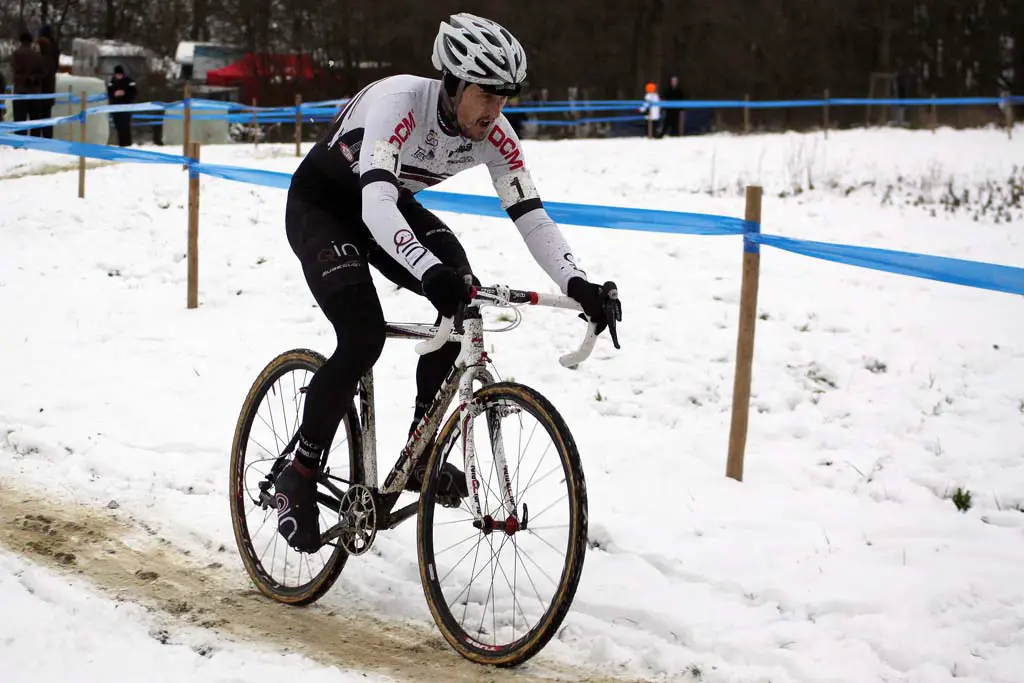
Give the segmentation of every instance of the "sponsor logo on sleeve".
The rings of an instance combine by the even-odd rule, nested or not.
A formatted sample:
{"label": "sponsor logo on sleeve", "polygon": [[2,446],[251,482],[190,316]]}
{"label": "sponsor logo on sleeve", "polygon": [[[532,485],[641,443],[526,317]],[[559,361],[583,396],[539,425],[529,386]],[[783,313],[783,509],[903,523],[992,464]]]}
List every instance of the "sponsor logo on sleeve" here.
{"label": "sponsor logo on sleeve", "polygon": [[415,236],[411,230],[404,228],[396,232],[394,238],[394,242],[396,249],[396,253],[404,257],[405,261],[412,267],[416,267],[421,260],[428,252],[426,248],[416,240]]}
{"label": "sponsor logo on sleeve", "polygon": [[510,170],[516,170],[524,166],[523,162],[520,158],[521,154],[515,139],[505,133],[499,126],[495,125],[488,136],[488,140],[498,151],[508,164]]}
{"label": "sponsor logo on sleeve", "polygon": [[389,140],[389,142],[396,145],[400,149],[409,138],[416,127],[413,110],[409,110],[408,114],[394,127],[394,133]]}

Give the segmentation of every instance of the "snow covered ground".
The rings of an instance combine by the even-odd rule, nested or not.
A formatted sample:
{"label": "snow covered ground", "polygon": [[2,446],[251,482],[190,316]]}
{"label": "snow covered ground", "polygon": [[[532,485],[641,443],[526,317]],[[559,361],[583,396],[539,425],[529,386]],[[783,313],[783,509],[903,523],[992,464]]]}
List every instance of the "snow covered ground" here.
{"label": "snow covered ground", "polygon": [[175,629],[172,633],[143,608],[130,602],[115,602],[82,585],[7,552],[0,552],[0,600],[5,616],[0,625],[0,656],[4,669],[4,680],[14,683],[48,683],[54,681],[130,681],[179,682],[188,677],[203,681],[238,681],[269,677],[280,679],[299,674],[303,681],[327,682],[385,680],[378,677],[321,666],[300,655],[271,652],[252,646],[239,646],[204,629]]}
{"label": "snow covered ground", "polygon": [[[618,352],[604,339],[591,359],[574,372],[562,369],[556,357],[579,341],[581,323],[568,313],[529,310],[519,330],[487,338],[499,372],[542,391],[562,412],[581,450],[590,495],[590,549],[573,609],[541,658],[634,678],[736,682],[1019,681],[1024,665],[1024,543],[1024,301],[1019,297],[859,269],[763,249],[752,405],[744,483],[724,478],[736,337],[741,249],[739,238],[675,236],[564,226],[567,236],[592,278],[617,280],[625,307]],[[228,453],[239,407],[255,375],[276,353],[299,345],[330,353],[334,335],[313,304],[283,233],[284,192],[213,179],[202,180],[199,310],[185,310],[187,177],[178,166],[110,165],[89,171],[86,200],[78,200],[75,172],[4,179],[0,185],[0,378],[0,482],[102,510],[109,504],[191,557],[220,562],[243,585],[227,508]],[[1020,210],[1008,216],[943,210],[945,186],[973,189],[1011,177],[1024,155],[1024,128],[1010,142],[1002,131],[855,131],[821,134],[524,143],[541,195],[553,200],[743,215],[742,185],[762,182],[765,233],[907,250],[1024,266]],[[300,660],[305,680],[347,680],[348,673],[253,645],[223,645],[211,659],[188,646],[219,635],[170,630],[172,649],[153,639],[147,614],[127,603],[116,606],[23,557],[0,554],[0,607],[32,617],[0,627],[0,658],[11,681],[136,679],[124,648],[171,679],[241,680],[246,671],[289,671]],[[352,560],[321,606],[338,614],[368,614],[410,627],[433,626],[419,583],[412,523],[377,537],[376,552]],[[508,221],[445,213],[483,281],[554,291]],[[411,413],[415,356],[409,343],[393,341],[377,365],[380,458],[393,461]],[[290,146],[204,148],[202,160],[287,171],[297,164]],[[378,281],[386,316],[397,321],[433,318],[426,301]],[[76,164],[76,159],[3,148],[0,175],[21,175],[34,164]],[[486,173],[478,169],[437,189],[491,194]],[[84,669],[38,661],[54,649],[94,656]],[[960,513],[950,498],[959,487],[971,493],[970,509]],[[90,626],[110,637],[102,645],[86,631]],[[59,629],[42,625],[45,615],[57,616]]]}

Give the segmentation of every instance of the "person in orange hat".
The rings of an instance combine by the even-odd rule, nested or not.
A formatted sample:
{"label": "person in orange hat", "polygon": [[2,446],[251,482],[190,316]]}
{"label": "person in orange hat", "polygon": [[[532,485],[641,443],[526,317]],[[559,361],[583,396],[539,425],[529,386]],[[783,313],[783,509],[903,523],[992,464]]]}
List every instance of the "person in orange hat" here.
{"label": "person in orange hat", "polygon": [[660,120],[661,108],[659,105],[660,97],[657,91],[657,85],[653,82],[648,82],[645,87],[646,93],[644,98],[648,129],[648,137],[654,137],[656,131],[660,131],[660,127],[655,124]]}

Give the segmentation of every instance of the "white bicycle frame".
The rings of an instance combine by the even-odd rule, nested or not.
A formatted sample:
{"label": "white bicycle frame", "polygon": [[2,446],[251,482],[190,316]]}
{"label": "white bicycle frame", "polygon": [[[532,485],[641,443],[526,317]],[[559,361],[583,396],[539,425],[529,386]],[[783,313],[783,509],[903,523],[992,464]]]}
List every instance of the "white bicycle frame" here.
{"label": "white bicycle frame", "polygon": [[[403,490],[413,468],[436,433],[456,391],[459,397],[459,422],[465,461],[464,466],[467,488],[472,493],[472,511],[476,520],[483,524],[484,515],[480,505],[472,422],[481,410],[473,401],[474,381],[484,386],[495,382],[486,365],[490,361],[485,350],[483,322],[478,310],[484,306],[509,307],[533,305],[581,311],[580,305],[571,297],[510,289],[505,286],[475,288],[461,334],[454,330],[454,318],[443,318],[440,325],[410,324],[387,324],[388,338],[422,339],[415,347],[418,354],[423,355],[436,351],[450,341],[461,341],[461,350],[449,375],[442,384],[426,412],[414,429],[394,466],[379,490],[381,494],[391,494],[395,497]],[[359,394],[364,484],[373,489],[377,488],[377,468],[372,369],[362,378]],[[505,484],[502,488],[503,507],[509,517],[516,515],[516,505],[503,446],[498,416],[488,415],[490,440],[495,461]],[[583,342],[578,349],[559,358],[564,367],[574,367],[588,358],[596,343],[595,325],[589,322]]]}

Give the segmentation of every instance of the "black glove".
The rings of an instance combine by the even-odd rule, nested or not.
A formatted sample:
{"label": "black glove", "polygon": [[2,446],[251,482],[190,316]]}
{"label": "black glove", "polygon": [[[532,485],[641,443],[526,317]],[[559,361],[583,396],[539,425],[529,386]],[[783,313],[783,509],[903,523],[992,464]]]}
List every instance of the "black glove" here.
{"label": "black glove", "polygon": [[466,304],[470,303],[470,291],[463,278],[452,267],[442,264],[437,264],[428,269],[422,279],[422,289],[424,294],[442,316],[450,318],[455,316],[460,303]]}
{"label": "black glove", "polygon": [[573,277],[568,283],[566,291],[569,296],[580,304],[588,321],[596,324],[595,333],[600,334],[607,326],[608,322],[606,312],[606,300],[601,286],[587,281],[579,277]]}

